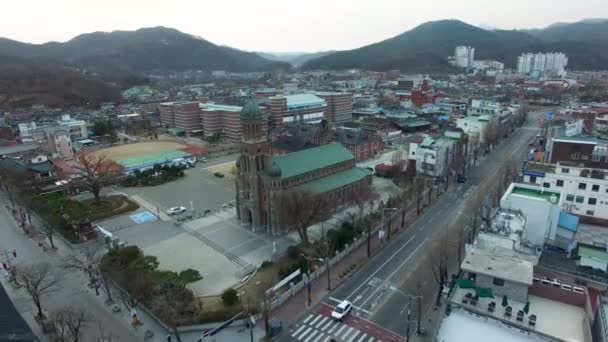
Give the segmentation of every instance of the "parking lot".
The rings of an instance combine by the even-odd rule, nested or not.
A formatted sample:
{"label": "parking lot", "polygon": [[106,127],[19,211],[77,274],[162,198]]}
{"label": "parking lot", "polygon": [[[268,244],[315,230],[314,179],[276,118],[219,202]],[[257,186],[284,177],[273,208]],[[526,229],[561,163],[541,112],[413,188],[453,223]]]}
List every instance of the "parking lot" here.
{"label": "parking lot", "polygon": [[163,212],[172,207],[183,206],[189,211],[195,211],[195,213],[202,213],[206,210],[217,210],[221,208],[223,204],[235,202],[235,188],[234,179],[228,174],[224,173],[226,177],[220,178],[213,175],[215,169],[220,165],[228,165],[236,159],[236,155],[232,155],[212,160],[206,163],[198,163],[195,168],[186,169],[186,176],[175,181],[160,185],[149,187],[130,187],[126,188],[118,187],[114,190],[131,196],[135,195],[147,202],[153,207],[157,207]]}

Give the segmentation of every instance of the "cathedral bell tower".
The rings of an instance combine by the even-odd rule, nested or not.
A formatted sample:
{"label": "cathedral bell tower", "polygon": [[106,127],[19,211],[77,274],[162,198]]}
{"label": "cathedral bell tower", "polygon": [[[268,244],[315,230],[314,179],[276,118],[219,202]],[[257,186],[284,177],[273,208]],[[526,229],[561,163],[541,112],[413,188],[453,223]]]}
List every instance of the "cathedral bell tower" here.
{"label": "cathedral bell tower", "polygon": [[249,225],[254,232],[268,225],[268,213],[266,201],[268,200],[267,191],[264,189],[263,176],[266,172],[270,159],[269,148],[265,140],[263,129],[263,118],[261,110],[255,101],[250,101],[244,106],[240,115],[242,130],[241,155],[237,162],[238,175],[236,184],[237,188],[237,201],[238,215],[243,225]]}

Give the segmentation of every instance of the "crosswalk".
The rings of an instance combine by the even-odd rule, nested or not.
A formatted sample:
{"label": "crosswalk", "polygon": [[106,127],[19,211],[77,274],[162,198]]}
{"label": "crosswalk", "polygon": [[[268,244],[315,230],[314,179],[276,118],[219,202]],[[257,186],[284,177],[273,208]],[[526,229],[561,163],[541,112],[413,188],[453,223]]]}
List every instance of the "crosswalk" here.
{"label": "crosswalk", "polygon": [[341,342],[382,342],[374,337],[342,322],[335,321],[326,316],[317,314],[310,314],[290,336],[299,341],[308,342],[329,342],[333,338],[334,338]]}

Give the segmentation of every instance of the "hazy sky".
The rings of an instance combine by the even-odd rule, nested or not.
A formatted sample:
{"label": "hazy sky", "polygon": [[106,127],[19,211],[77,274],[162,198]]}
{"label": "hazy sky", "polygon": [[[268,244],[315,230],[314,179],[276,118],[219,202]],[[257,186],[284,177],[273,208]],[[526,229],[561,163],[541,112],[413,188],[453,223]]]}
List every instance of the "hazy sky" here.
{"label": "hazy sky", "polygon": [[410,0],[2,0],[2,18],[0,22],[0,36],[27,42],[66,41],[81,33],[96,31],[131,30],[143,27],[160,26],[172,27],[184,32],[200,36],[217,44],[232,46],[244,50],[271,51],[309,51],[350,49],[385,39],[410,29],[425,21],[454,18],[476,25],[482,24],[505,29],[544,27],[556,21],[572,22],[587,18],[608,18],[608,0],[434,0],[430,1]]}

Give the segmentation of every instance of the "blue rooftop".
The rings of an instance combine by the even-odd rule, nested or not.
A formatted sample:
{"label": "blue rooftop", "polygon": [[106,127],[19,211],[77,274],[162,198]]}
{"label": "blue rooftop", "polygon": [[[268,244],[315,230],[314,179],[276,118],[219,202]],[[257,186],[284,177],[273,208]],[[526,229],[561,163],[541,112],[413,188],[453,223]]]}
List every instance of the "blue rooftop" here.
{"label": "blue rooftop", "polygon": [[577,231],[579,222],[579,218],[577,216],[561,211],[559,217],[558,226],[562,228],[570,231],[575,232]]}
{"label": "blue rooftop", "polygon": [[326,106],[326,101],[318,96],[311,94],[298,94],[294,95],[289,95],[284,97],[287,99],[287,107],[291,109],[298,108],[314,106]]}

